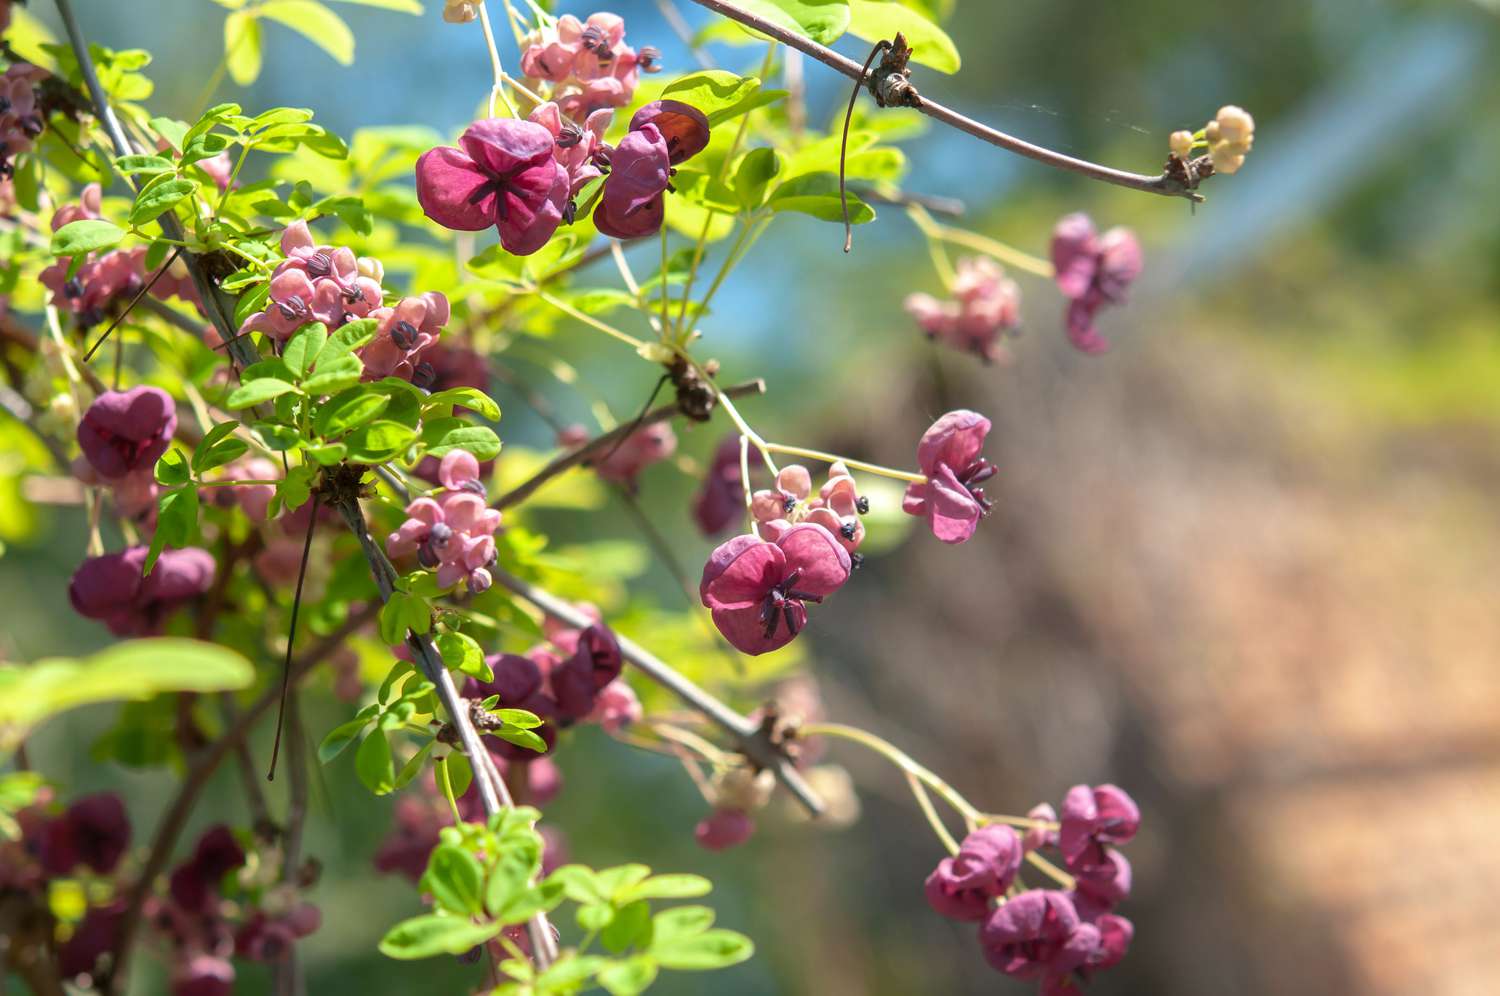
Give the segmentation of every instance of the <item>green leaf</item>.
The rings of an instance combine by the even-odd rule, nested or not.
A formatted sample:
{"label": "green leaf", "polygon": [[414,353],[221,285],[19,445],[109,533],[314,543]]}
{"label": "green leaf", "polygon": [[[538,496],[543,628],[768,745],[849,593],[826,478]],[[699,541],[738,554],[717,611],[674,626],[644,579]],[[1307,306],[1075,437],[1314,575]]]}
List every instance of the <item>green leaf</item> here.
{"label": "green leaf", "polygon": [[483,650],[475,640],[461,633],[448,632],[440,635],[435,642],[446,666],[484,682],[493,681],[493,673],[485,661]]}
{"label": "green leaf", "polygon": [[388,420],[376,420],[351,432],[345,439],[349,451],[348,458],[351,462],[367,464],[381,463],[403,452],[417,438],[417,432],[412,427]]}
{"label": "green leaf", "polygon": [[246,382],[266,378],[274,378],[286,381],[291,381],[295,379],[291,370],[279,356],[256,361],[243,369],[240,376],[242,381]]}
{"label": "green leaf", "polygon": [[501,448],[500,440],[491,428],[481,426],[466,426],[450,430],[442,436],[437,445],[428,448],[429,455],[440,457],[455,449],[462,449],[468,451],[479,461],[489,460],[497,456]]}
{"label": "green leaf", "polygon": [[[812,173],[794,178],[776,188],[767,203],[776,212],[791,211],[810,215],[821,220],[842,223],[843,211],[836,174],[830,173]],[[848,198],[850,220],[854,224],[864,224],[874,220],[876,212],[850,191]]]}
{"label": "green leaf", "polygon": [[114,224],[100,219],[87,219],[72,222],[55,231],[52,236],[50,250],[53,256],[74,256],[114,247],[124,238],[125,232]]}
{"label": "green leaf", "polygon": [[661,96],[683,102],[698,109],[706,115],[711,126],[716,126],[761,105],[754,100],[762,82],[757,77],[742,77],[724,70],[706,70],[682,77],[664,88]]}
{"label": "green leaf", "polygon": [[282,354],[282,360],[293,374],[295,379],[300,379],[306,376],[312,366],[313,360],[321,351],[328,339],[328,330],[321,322],[314,322],[300,328],[287,342]]}
{"label": "green leaf", "polygon": [[437,762],[446,766],[455,798],[460,797],[466,793],[472,781],[473,772],[472,767],[464,754],[449,754],[446,759]]}
{"label": "green leaf", "polygon": [[773,148],[761,147],[751,151],[741,160],[734,179],[734,189],[741,206],[750,211],[764,204],[769,185],[781,169],[781,158]]}
{"label": "green leaf", "polygon": [[347,457],[347,447],[342,443],[333,443],[309,447],[306,451],[307,455],[321,466],[331,466],[341,462]]}
{"label": "green leaf", "polygon": [[377,728],[364,737],[356,753],[356,771],[362,783],[376,795],[388,794],[394,787],[394,765],[390,747],[383,732]]}
{"label": "green leaf", "polygon": [[859,38],[872,43],[892,39],[899,31],[913,49],[913,60],[941,73],[950,74],[959,71],[961,60],[957,47],[942,28],[908,6],[888,0],[849,0],[850,15],[849,32]]}
{"label": "green leaf", "polygon": [[191,479],[188,459],[181,450],[173,446],[158,459],[154,469],[154,475],[156,482],[169,488],[185,484]]}
{"label": "green leaf", "polygon": [[743,962],[753,955],[754,945],[748,937],[731,930],[712,929],[702,933],[653,945],[650,952],[661,966],[669,969],[686,971],[719,969]]}
{"label": "green leaf", "polygon": [[115,165],[118,171],[126,175],[141,174],[152,174],[176,171],[173,162],[161,156],[151,155],[126,155],[115,158]]}
{"label": "green leaf", "polygon": [[611,953],[618,954],[633,946],[646,947],[651,943],[652,924],[649,903],[639,900],[625,905],[617,910],[610,923],[601,931],[600,941]]}
{"label": "green leaf", "polygon": [[196,488],[185,487],[162,494],[158,500],[158,521],[143,568],[143,574],[149,574],[166,546],[182,547],[188,545],[196,533],[199,510],[199,498]]}
{"label": "green leaf", "polygon": [[232,435],[241,423],[230,421],[225,421],[215,425],[207,432],[199,443],[193,459],[193,468],[195,472],[201,470],[198,460],[200,454],[211,449]]}
{"label": "green leaf", "polygon": [[434,915],[411,918],[394,926],[379,943],[379,951],[392,959],[411,960],[432,957],[441,954],[460,955],[488,940],[500,932],[504,925],[497,924],[477,925],[462,917]]}
{"label": "green leaf", "polygon": [[512,728],[507,727],[496,731],[496,735],[510,743],[532,750],[538,753],[545,753],[548,749],[545,741],[538,735],[528,729]]}
{"label": "green leaf", "polygon": [[455,914],[473,915],[481,913],[484,872],[477,859],[465,849],[453,844],[441,844],[431,852],[426,870],[419,883],[419,889],[432,895],[437,905]]}
{"label": "green leaf", "polygon": [[439,406],[454,405],[470,408],[488,421],[498,421],[502,415],[497,403],[482,391],[471,387],[459,387],[436,392],[427,398],[423,410]]}
{"label": "green leaf", "polygon": [[27,731],[50,716],[87,704],[114,700],[143,701],[163,693],[183,691],[204,692],[228,691],[246,688],[255,681],[255,668],[240,654],[228,648],[201,641],[166,637],[120,641],[107,649],[83,658],[48,658],[28,666],[0,665],[0,752],[8,751]]}
{"label": "green leaf", "polygon": [[679,873],[655,875],[637,884],[625,892],[621,898],[630,900],[641,899],[675,899],[696,898],[707,894],[712,891],[712,883],[706,878],[694,874]]}
{"label": "green leaf", "polygon": [[556,990],[569,991],[588,980],[591,976],[609,963],[608,959],[595,955],[576,955],[571,957],[564,955],[537,980],[540,991],[549,992]]}
{"label": "green leaf", "polygon": [[337,726],[326,735],[318,747],[318,756],[321,763],[327,764],[342,753],[359,735],[369,724],[373,717],[356,718]]}
{"label": "green leaf", "polygon": [[309,395],[332,394],[353,386],[359,382],[363,372],[363,363],[356,355],[346,354],[332,359],[326,362],[316,362],[315,367],[317,372],[303,382],[303,387]]}
{"label": "green leaf", "polygon": [[597,972],[597,982],[612,996],[636,996],[647,989],[657,979],[658,967],[654,958],[647,954],[639,954],[629,958],[611,963]]}
{"label": "green leaf", "polygon": [[630,863],[599,870],[596,874],[596,882],[603,895],[613,901],[617,901],[624,891],[646,878],[650,873],[650,868],[644,864]]}
{"label": "green leaf", "polygon": [[850,9],[848,0],[737,0],[736,5],[790,30],[803,34],[822,44],[830,44],[843,34],[850,22]]}
{"label": "green leaf", "polygon": [[593,903],[581,906],[576,913],[576,919],[580,927],[586,931],[595,932],[601,930],[609,924],[614,916],[614,909],[609,903]]}
{"label": "green leaf", "polygon": [[214,133],[210,134],[201,134],[189,139],[186,143],[179,162],[182,167],[214,156],[226,150],[230,144],[230,138],[221,134]]}
{"label": "green leaf", "polygon": [[356,386],[339,393],[318,407],[313,419],[314,427],[323,438],[335,438],[375,418],[390,404],[391,396]]}
{"label": "green leaf", "polygon": [[[493,711],[495,715],[508,725],[523,729],[532,729],[542,726],[545,720],[530,711],[513,708],[501,708]],[[486,678],[485,681],[489,681],[493,678]]]}
{"label": "green leaf", "polygon": [[711,908],[699,905],[691,905],[671,908],[657,913],[653,918],[653,944],[660,945],[676,942],[706,932],[713,924],[716,915]]}
{"label": "green leaf", "polygon": [[250,381],[243,384],[229,395],[225,406],[230,410],[239,410],[253,406],[291,392],[301,393],[295,385],[273,377],[268,377]]}
{"label": "green leaf", "polygon": [[141,189],[135,200],[129,216],[130,223],[137,227],[152,221],[195,192],[197,188],[195,181],[179,178],[166,178],[169,174],[163,174]]}
{"label": "green leaf", "polygon": [[289,511],[299,508],[311,497],[311,489],[314,481],[318,474],[318,468],[306,465],[293,466],[285,475],[281,483],[277,485],[276,494],[271,508],[274,515],[278,502],[281,507]]}
{"label": "green leaf", "polygon": [[405,787],[424,769],[427,758],[437,744],[436,738],[428,740],[426,744],[404,764],[396,776],[395,787],[398,790]]}
{"label": "green leaf", "polygon": [[608,906],[608,895],[600,888],[596,873],[588,866],[577,864],[569,864],[557,868],[549,875],[547,880],[561,884],[570,900],[584,905],[601,904]]}
{"label": "green leaf", "polygon": [[278,22],[298,32],[323,50],[342,65],[352,64],[354,52],[354,36],[340,16],[316,0],[269,0],[258,9],[261,16]]}
{"label": "green leaf", "polygon": [[235,11],[226,18],[224,29],[224,58],[229,75],[237,85],[246,86],[254,82],[260,74],[262,63],[261,25],[253,12]]}
{"label": "green leaf", "polygon": [[173,149],[180,152],[188,127],[185,123],[174,119],[163,117],[154,117],[149,122],[151,129],[158,135],[167,140]]}

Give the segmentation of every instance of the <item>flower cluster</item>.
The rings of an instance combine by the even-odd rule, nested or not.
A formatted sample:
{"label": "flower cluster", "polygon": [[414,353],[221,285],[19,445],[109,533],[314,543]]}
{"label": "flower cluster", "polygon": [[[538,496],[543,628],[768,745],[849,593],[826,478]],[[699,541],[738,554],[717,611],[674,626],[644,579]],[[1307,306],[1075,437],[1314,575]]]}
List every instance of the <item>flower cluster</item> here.
{"label": "flower cluster", "polygon": [[1087,214],[1075,213],[1063,217],[1055,227],[1051,244],[1051,254],[1057,286],[1069,301],[1066,317],[1067,333],[1073,346],[1084,353],[1097,354],[1108,349],[1109,343],[1095,328],[1096,313],[1107,305],[1124,303],[1129,285],[1141,274],[1143,266],[1141,249],[1135,234],[1127,228],[1115,227],[1099,235]]}
{"label": "flower cluster", "polygon": [[121,552],[87,558],[73,574],[69,587],[69,599],[74,609],[83,617],[103,622],[116,636],[144,636],[161,633],[168,617],[181,607],[207,591],[212,584],[216,570],[214,558],[208,551],[194,547],[163,551],[148,577],[141,576],[148,550],[143,546],[133,546]]}
{"label": "flower cluster", "polygon": [[602,456],[591,463],[592,468],[604,480],[622,485],[633,491],[640,473],[646,468],[669,458],[676,452],[677,438],[669,424],[663,422],[638,428],[604,452]]}
{"label": "flower cluster", "polygon": [[[1022,837],[1008,826],[993,824],[980,827],[965,838],[954,856],[943,859],[924,884],[928,903],[940,914],[956,920],[980,923],[979,941],[987,960],[997,970],[1016,979],[1041,982],[1041,993],[1054,996],[1077,991],[1074,984],[1115,965],[1124,957],[1135,930],[1129,920],[1111,911],[1130,893],[1130,865],[1111,845],[1127,843],[1139,828],[1139,811],[1126,792],[1110,784],[1091,788],[1080,784],[1066,794],[1060,826],[1051,807],[1043,804],[1029,814],[1037,823]],[[1035,889],[1013,893],[1024,854],[1045,847],[1056,847],[1074,878],[1071,892]]]}
{"label": "flower cluster", "polygon": [[579,120],[600,109],[624,107],[631,103],[642,71],[655,72],[660,70],[660,53],[649,45],[638,52],[624,43],[625,25],[622,17],[602,11],[591,15],[582,23],[574,15],[564,15],[553,25],[537,30],[525,39],[520,62],[523,74],[536,83],[552,83],[552,97],[569,117]]}
{"label": "flower cluster", "polygon": [[[54,304],[74,314],[83,326],[100,323],[116,302],[134,296],[144,285],[143,262],[146,250],[138,247],[133,249],[119,249],[91,254],[73,276],[69,276],[71,261],[67,258],[60,258],[40,272],[38,280],[52,292]],[[89,184],[82,190],[79,202],[62,206],[54,212],[50,226],[55,231],[74,221],[99,219],[101,203],[101,187],[97,184]]]}
{"label": "flower cluster", "polygon": [[35,84],[47,73],[39,68],[25,63],[14,63],[0,77],[0,180],[10,179],[14,171],[13,157],[28,151],[44,129],[45,123],[38,104]]}
{"label": "flower cluster", "polygon": [[1220,108],[1215,117],[1201,132],[1201,138],[1186,130],[1173,132],[1169,142],[1173,155],[1186,160],[1200,144],[1206,145],[1214,172],[1233,174],[1241,168],[1247,155],[1253,147],[1254,120],[1248,112],[1236,105],[1227,105]]}
{"label": "flower cluster", "polygon": [[443,456],[438,475],[444,490],[435,497],[419,497],[406,506],[407,520],[387,538],[387,551],[393,558],[415,554],[422,567],[437,569],[436,581],[446,589],[464,580],[469,591],[476,593],[487,591],[493,580],[487,568],[495,559],[494,533],[499,528],[501,513],[486,506],[486,488],[481,480],[479,463],[473,455],[464,450],[454,450]]}
{"label": "flower cluster", "polygon": [[782,468],[777,475],[774,488],[757,491],[752,495],[751,510],[755,533],[763,539],[774,541],[795,525],[804,522],[822,527],[853,558],[866,533],[859,515],[868,510],[868,501],[859,495],[857,485],[844,464],[838,461],[830,466],[827,480],[816,496],[812,498],[812,478],[806,467],[793,464]]}
{"label": "flower cluster", "polygon": [[1002,341],[1007,334],[1014,334],[1020,323],[1020,292],[1016,283],[1005,275],[1001,267],[989,257],[972,257],[959,260],[951,290],[952,300],[942,301],[923,293],[914,293],[905,298],[904,307],[929,337],[962,352],[975,354],[988,363],[1009,359]]}
{"label": "flower cluster", "polygon": [[608,172],[593,220],[602,233],[620,238],[642,237],[659,231],[664,217],[664,199],[674,167],[703,150],[709,139],[708,119],[693,107],[667,99],[646,105],[632,118],[629,131],[616,148],[604,144],[601,137],[608,125],[608,111],[588,117],[583,127],[566,118],[558,104],[542,104],[529,119],[491,118],[472,123],[461,136],[458,147],[439,146],[421,155],[416,168],[418,201],[427,217],[452,231],[479,231],[495,226],[504,249],[515,255],[530,255],[546,244],[564,221],[573,222],[578,211],[573,198],[593,179]]}
{"label": "flower cluster", "polygon": [[995,465],[979,455],[992,423],[986,418],[969,410],[958,410],[942,416],[922,436],[917,449],[918,464],[926,478],[924,482],[909,484],[903,499],[903,512],[926,518],[935,537],[946,543],[962,543],[972,537],[980,519],[989,513],[994,502],[985,497],[983,483],[996,473]]}

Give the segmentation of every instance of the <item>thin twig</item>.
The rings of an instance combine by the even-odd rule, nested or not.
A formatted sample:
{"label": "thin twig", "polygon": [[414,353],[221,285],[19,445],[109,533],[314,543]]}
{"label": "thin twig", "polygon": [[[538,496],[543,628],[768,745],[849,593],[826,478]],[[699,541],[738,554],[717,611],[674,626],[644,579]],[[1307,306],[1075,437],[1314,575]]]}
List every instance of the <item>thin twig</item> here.
{"label": "thin twig", "polygon": [[290,684],[290,668],[304,583],[309,563],[311,547],[315,532],[321,495],[315,490],[312,496],[309,519],[290,616],[286,658],[282,674],[281,695],[272,754],[267,775],[268,782],[274,780],[282,735],[283,721]]}
{"label": "thin twig", "polygon": [[[1111,184],[1160,195],[1182,197],[1197,201],[1203,198],[1166,175],[1150,176],[1116,169],[1073,157],[1027,142],[972,119],[925,97],[913,96],[910,106],[929,117],[995,146],[1053,167],[1081,174]],[[798,50],[851,79],[861,83],[874,82],[861,69],[859,64],[812,40],[723,0],[691,0],[695,3]]]}
{"label": "thin twig", "polygon": [[[494,508],[503,509],[523,502],[548,481],[567,470],[584,463],[602,451],[606,451],[621,439],[640,428],[667,420],[681,412],[675,402],[660,406],[648,412],[637,421],[625,424],[592,439],[581,446],[555,459],[526,481],[498,497],[492,504]],[[763,380],[758,379],[724,389],[722,393],[731,398],[747,395],[764,393],[765,387]]]}

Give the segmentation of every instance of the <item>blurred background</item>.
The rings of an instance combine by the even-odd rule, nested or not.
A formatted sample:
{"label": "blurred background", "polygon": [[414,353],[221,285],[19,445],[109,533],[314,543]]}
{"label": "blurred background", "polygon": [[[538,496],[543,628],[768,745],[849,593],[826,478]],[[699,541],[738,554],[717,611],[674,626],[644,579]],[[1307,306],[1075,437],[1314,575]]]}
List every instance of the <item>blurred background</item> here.
{"label": "blurred background", "polygon": [[[732,381],[764,375],[772,389],[744,412],[767,435],[903,467],[932,416],[962,406],[990,414],[997,508],[969,545],[949,549],[916,532],[818,612],[803,649],[833,718],[878,729],[988,809],[1018,814],[1080,782],[1119,782],[1141,802],[1145,823],[1133,846],[1135,943],[1128,960],[1090,987],[1095,994],[1492,994],[1500,940],[1500,612],[1500,447],[1500,114],[1499,10],[1490,3],[1269,0],[1253,4],[959,0],[950,29],[966,60],[955,78],[917,70],[922,91],[1031,141],[1146,173],[1164,158],[1167,135],[1236,102],[1255,114],[1259,138],[1244,170],[1197,207],[1089,183],[936,129],[910,144],[909,191],[962,198],[965,225],[1042,255],[1054,220],[1077,208],[1140,233],[1148,266],[1130,304],[1103,317],[1112,352],[1087,358],[1066,346],[1055,290],[1022,276],[1026,328],[1008,368],[933,349],[900,309],[906,292],[938,289],[918,232],[894,209],[860,231],[847,258],[834,225],[779,222],[717,301],[706,346]],[[757,939],[757,958],[726,973],[663,979],[661,993],[882,994],[1028,992],[986,968],[970,931],[928,911],[920,884],[942,853],[895,772],[857,749],[830,748],[858,781],[863,817],[850,828],[824,832],[771,811],[748,846],[713,856],[691,844],[704,805],[676,766],[584,731],[559,758],[569,786],[547,817],[572,832],[574,857],[596,865],[629,859],[713,877],[720,921]],[[218,89],[247,106],[308,105],[331,130],[417,122],[455,133],[489,85],[478,32],[442,23],[432,0],[425,19],[342,7],[358,38],[358,62],[343,69],[301,38],[269,25],[267,68],[253,90]],[[375,875],[369,863],[392,809],[357,786],[345,755],[326,776],[306,847],[327,865],[316,894],[325,926],[305,944],[312,992],[457,992],[475,973],[456,964],[390,963],[373,946],[388,925],[418,906],[407,883]],[[92,40],[155,52],[156,112],[188,116],[218,62],[223,9],[204,0],[77,3]],[[64,591],[81,536],[78,518],[47,512],[41,528],[0,557],[5,653],[20,660],[101,645],[106,635],[70,614]],[[128,792],[140,839],[172,787],[170,777],[92,763],[77,747],[111,725],[104,707],[49,725],[32,741],[32,761],[73,791],[114,785]],[[692,572],[710,547],[687,523],[693,478],[662,465],[645,476],[640,503]],[[651,390],[649,369],[620,372],[603,341],[579,331],[550,340],[626,417]],[[641,537],[628,511],[614,500],[585,515],[550,513],[538,523],[555,540]],[[692,66],[653,2],[617,2],[633,44],[658,44],[672,73]],[[547,448],[552,433],[501,386],[504,440]],[[808,66],[812,117],[829,120],[848,98],[842,77]],[[630,592],[676,607],[673,577],[657,557],[642,557]],[[236,782],[222,777],[199,820],[239,816]],[[683,451],[703,462],[724,429],[681,430]],[[319,696],[308,726],[319,737],[351,709]],[[586,402],[539,381],[558,409],[583,415]],[[725,66],[746,70],[759,51],[715,47]],[[258,992],[265,978],[242,966],[243,991]]]}

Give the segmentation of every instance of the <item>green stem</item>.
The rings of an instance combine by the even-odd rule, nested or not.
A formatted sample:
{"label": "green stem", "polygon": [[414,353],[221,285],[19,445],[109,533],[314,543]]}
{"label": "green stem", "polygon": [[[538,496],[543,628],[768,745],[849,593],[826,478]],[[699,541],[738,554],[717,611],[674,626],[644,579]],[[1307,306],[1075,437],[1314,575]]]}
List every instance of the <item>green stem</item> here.
{"label": "green stem", "polygon": [[565,314],[631,346],[638,351],[645,346],[644,342],[612,326],[578,310],[566,302],[539,288],[535,288],[534,292],[539,298]]}
{"label": "green stem", "polygon": [[817,450],[774,443],[766,443],[765,447],[774,452],[816,460],[831,464],[841,462],[849,468],[890,478],[919,484],[927,482],[927,478],[923,475],[868,463]]}
{"label": "green stem", "polygon": [[921,231],[931,239],[965,247],[987,255],[1004,264],[1046,279],[1054,279],[1055,269],[1050,261],[1032,255],[987,236],[942,224],[934,220],[925,209],[913,204],[908,210],[909,215]]}
{"label": "green stem", "polygon": [[439,782],[449,806],[456,825],[460,825],[464,822],[459,811],[448,768],[448,757],[446,756],[436,761],[435,766]]}
{"label": "green stem", "polygon": [[950,853],[956,855],[959,849],[959,845],[940,818],[926,789],[918,778],[909,771],[904,771],[905,776],[918,804],[933,830]]}
{"label": "green stem", "polygon": [[913,776],[936,793],[964,819],[967,828],[971,830],[981,822],[982,814],[952,786],[889,742],[865,730],[844,724],[834,723],[811,723],[800,727],[799,735],[804,737],[827,736],[845,739],[859,744],[885,757],[903,771]]}

